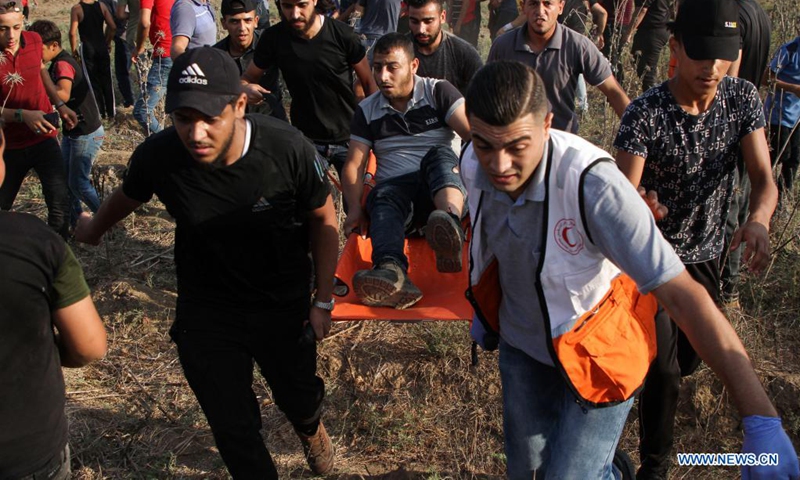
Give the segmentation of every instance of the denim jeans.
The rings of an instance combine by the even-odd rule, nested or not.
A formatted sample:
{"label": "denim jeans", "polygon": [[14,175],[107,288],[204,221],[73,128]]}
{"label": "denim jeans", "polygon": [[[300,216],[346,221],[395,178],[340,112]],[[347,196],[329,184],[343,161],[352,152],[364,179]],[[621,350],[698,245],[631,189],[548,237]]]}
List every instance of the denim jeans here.
{"label": "denim jeans", "polygon": [[393,261],[407,270],[408,262],[403,250],[406,226],[426,223],[429,214],[434,210],[433,197],[440,190],[447,187],[456,188],[466,193],[458,171],[458,159],[449,146],[432,147],[422,159],[419,172],[414,172],[381,181],[368,195],[366,209],[370,219],[369,233],[373,247],[372,260],[374,265],[379,265],[384,261]]}
{"label": "denim jeans", "polygon": [[172,60],[168,57],[153,57],[153,62],[148,74],[146,85],[136,102],[134,108],[133,115],[148,135],[156,133],[163,129],[163,125],[160,124],[155,114],[156,107],[166,93],[167,81],[172,65]]}
{"label": "denim jeans", "polygon": [[22,149],[7,149],[4,154],[6,170],[5,180],[0,187],[0,210],[10,210],[18,193],[23,181],[30,170],[34,169],[42,186],[42,191],[48,210],[47,224],[66,239],[69,225],[67,221],[68,209],[68,191],[65,168],[60,147],[55,138],[49,138],[39,143]]}
{"label": "denim jeans", "polygon": [[590,479],[613,479],[619,474],[612,467],[614,453],[634,398],[615,406],[601,408],[581,407],[570,389],[557,369],[536,361],[522,351],[511,346],[501,339],[499,347],[499,359],[503,396],[503,412],[505,451],[507,459],[508,478],[512,480],[537,478]]}
{"label": "denim jeans", "polygon": [[96,191],[90,180],[92,165],[103,143],[105,134],[102,124],[98,129],[89,134],[75,137],[64,136],[61,143],[62,154],[66,167],[67,181],[69,190],[70,214],[70,222],[73,226],[82,212],[81,201],[94,213],[99,209],[100,201]]}

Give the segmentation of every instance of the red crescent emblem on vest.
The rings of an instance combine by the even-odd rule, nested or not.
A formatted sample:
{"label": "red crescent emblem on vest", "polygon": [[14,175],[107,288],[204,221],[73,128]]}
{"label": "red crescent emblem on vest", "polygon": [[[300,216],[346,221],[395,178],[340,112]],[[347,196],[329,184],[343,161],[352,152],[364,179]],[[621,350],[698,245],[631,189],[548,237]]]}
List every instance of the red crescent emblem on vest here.
{"label": "red crescent emblem on vest", "polygon": [[562,219],[557,222],[554,232],[554,239],[557,245],[563,250],[572,255],[577,255],[584,247],[584,241],[580,232],[575,229],[576,223],[574,219]]}

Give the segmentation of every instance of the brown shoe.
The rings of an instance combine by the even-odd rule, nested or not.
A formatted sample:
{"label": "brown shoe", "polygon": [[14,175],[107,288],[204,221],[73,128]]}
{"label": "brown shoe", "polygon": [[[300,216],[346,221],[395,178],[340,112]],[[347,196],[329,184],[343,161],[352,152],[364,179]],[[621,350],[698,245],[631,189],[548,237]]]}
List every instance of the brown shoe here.
{"label": "brown shoe", "polygon": [[315,475],[322,475],[330,473],[333,469],[334,459],[334,451],[332,443],[328,435],[322,422],[320,422],[317,432],[311,436],[307,436],[297,433],[301,441],[306,459],[310,468]]}
{"label": "brown shoe", "polygon": [[423,297],[422,292],[411,282],[406,273],[400,266],[393,262],[384,262],[376,268],[369,270],[362,270],[356,273],[353,278],[353,290],[364,305],[379,307],[388,307],[398,309],[404,309],[413,305]]}
{"label": "brown shoe", "polygon": [[464,242],[464,235],[460,224],[447,212],[440,210],[435,210],[430,214],[425,231],[426,240],[435,254],[437,270],[443,273],[455,273],[462,271],[462,250]]}

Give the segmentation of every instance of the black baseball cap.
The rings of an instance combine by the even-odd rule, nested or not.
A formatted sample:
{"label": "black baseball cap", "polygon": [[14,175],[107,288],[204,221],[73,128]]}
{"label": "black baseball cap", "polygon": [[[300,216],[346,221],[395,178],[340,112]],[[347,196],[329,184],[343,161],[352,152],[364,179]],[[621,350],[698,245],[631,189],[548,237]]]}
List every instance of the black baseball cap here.
{"label": "black baseball cap", "polygon": [[204,46],[188,50],[177,58],[174,62],[168,78],[165,108],[167,114],[181,108],[191,108],[209,116],[217,116],[223,111],[226,105],[243,93],[238,66],[230,55],[225,51],[208,46]]}
{"label": "black baseball cap", "polygon": [[256,10],[256,5],[254,0],[223,0],[221,6],[221,11],[222,15],[235,15],[250,12]]}
{"label": "black baseball cap", "polygon": [[680,7],[675,21],[670,24],[673,34],[679,34],[682,43],[689,58],[696,60],[703,60],[716,59],[732,61],[737,59],[741,43],[739,27],[739,8],[736,0],[684,0]]}

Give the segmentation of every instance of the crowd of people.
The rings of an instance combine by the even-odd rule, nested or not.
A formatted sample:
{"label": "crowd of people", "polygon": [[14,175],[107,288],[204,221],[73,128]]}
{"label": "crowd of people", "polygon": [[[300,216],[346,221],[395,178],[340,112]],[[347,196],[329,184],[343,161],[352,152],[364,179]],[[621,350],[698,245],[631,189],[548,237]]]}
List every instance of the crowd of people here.
{"label": "crowd of people", "polygon": [[[478,50],[482,6],[475,0],[359,0],[351,4],[319,0],[278,0],[278,23],[271,26],[268,0],[223,0],[218,13],[208,0],[82,0],[70,10],[67,50],[56,22],[40,19],[27,26],[27,4],[0,3],[0,262],[0,329],[0,391],[0,479],[70,478],[70,455],[62,367],[80,367],[106,354],[106,333],[69,242],[99,245],[104,233],[156,195],[176,222],[177,311],[170,333],[186,378],[208,421],[221,458],[234,479],[279,478],[261,432],[261,416],[252,386],[256,363],[280,408],[295,429],[312,473],[327,474],[334,470],[335,449],[322,421],[326,382],[317,375],[317,344],[330,334],[339,229],[329,176],[339,177],[346,215],[342,230],[371,238],[373,266],[349,279],[360,302],[373,307],[412,308],[425,294],[409,278],[404,236],[422,230],[440,272],[462,279],[475,312],[470,334],[486,350],[499,350],[506,466],[508,478],[612,479],[633,468],[617,446],[635,398],[639,397],[639,479],[667,479],[672,465],[675,417],[681,377],[692,374],[703,360],[720,377],[742,419],[745,451],[759,461],[741,467],[747,478],[800,478],[797,454],[738,337],[719,307],[737,304],[741,263],[757,274],[770,262],[770,221],[777,206],[790,199],[800,159],[800,34],[770,57],[770,20],[756,0],[685,0],[673,9],[666,0],[555,0],[489,0],[490,49],[485,64]],[[146,137],[131,156],[122,184],[102,203],[91,182],[91,169],[117,111],[112,78]],[[613,155],[577,135],[587,101],[586,82],[597,88],[620,119]],[[41,181],[49,228],[31,215],[8,212],[31,168]],[[630,44],[643,93],[632,101],[621,85],[621,49]],[[374,186],[365,197],[363,179],[370,156],[375,158]],[[669,76],[659,76],[659,59],[666,44],[671,56]],[[132,67],[144,78],[135,98]],[[771,86],[763,104],[758,90],[762,82]],[[777,454],[778,462],[760,462],[762,453]]]}

